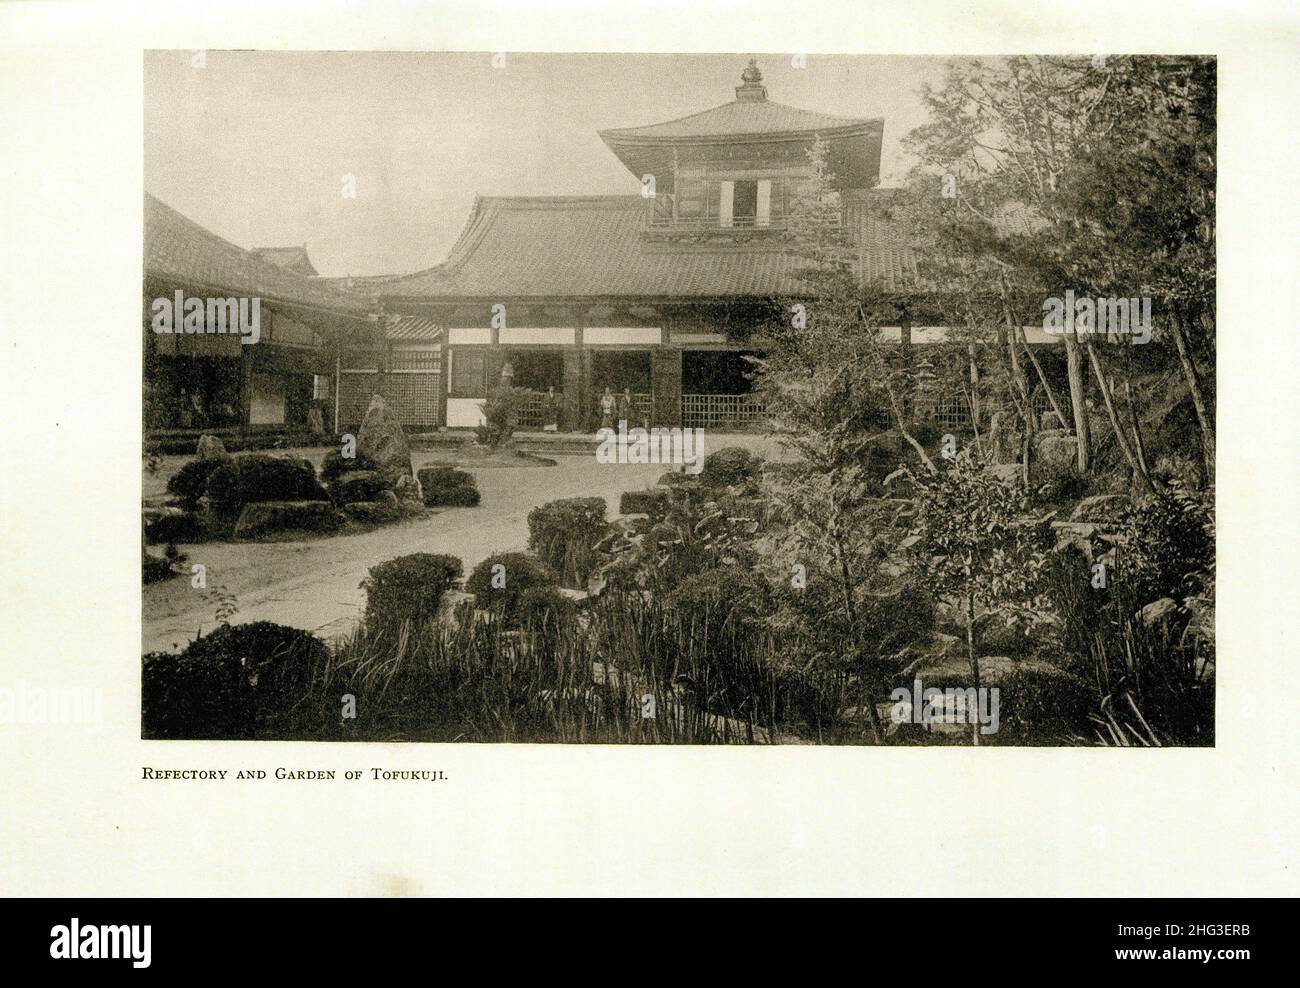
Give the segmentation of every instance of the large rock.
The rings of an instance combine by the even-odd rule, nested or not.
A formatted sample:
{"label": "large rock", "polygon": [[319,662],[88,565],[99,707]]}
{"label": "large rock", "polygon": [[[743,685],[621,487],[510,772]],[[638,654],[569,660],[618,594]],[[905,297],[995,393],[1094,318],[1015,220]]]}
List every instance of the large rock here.
{"label": "large rock", "polygon": [[328,501],[266,501],[247,504],[240,513],[233,535],[238,539],[254,538],[265,535],[289,531],[327,533],[335,531],[343,521],[340,514]]}
{"label": "large rock", "polygon": [[231,460],[231,455],[226,449],[221,439],[216,435],[205,434],[199,438],[196,451],[197,457],[200,461],[215,460],[224,462]]}
{"label": "large rock", "polygon": [[1177,613],[1178,605],[1172,598],[1164,597],[1146,605],[1142,608],[1138,615],[1139,622],[1145,627],[1153,627],[1171,619]]}
{"label": "large rock", "polygon": [[1077,437],[1070,435],[1048,434],[1036,438],[1036,450],[1038,462],[1052,468],[1065,468],[1072,467],[1077,463],[1078,450]]}
{"label": "large rock", "polygon": [[1002,483],[1009,486],[1018,486],[1021,482],[1023,475],[1023,468],[1021,464],[1013,463],[996,464],[986,468],[986,472]]}
{"label": "large rock", "polygon": [[376,394],[371,400],[357,438],[357,451],[367,456],[381,468],[396,477],[413,475],[410,446],[403,429],[394,412],[390,409],[382,396]]}

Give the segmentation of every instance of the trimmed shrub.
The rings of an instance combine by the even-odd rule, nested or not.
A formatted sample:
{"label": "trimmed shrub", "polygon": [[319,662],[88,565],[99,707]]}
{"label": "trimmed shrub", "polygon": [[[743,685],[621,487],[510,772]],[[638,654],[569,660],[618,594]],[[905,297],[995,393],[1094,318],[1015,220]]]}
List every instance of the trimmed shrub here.
{"label": "trimmed shrub", "polygon": [[697,482],[697,478],[688,474],[680,472],[671,471],[661,475],[657,481],[657,485],[672,486],[689,485]]}
{"label": "trimmed shrub", "polygon": [[343,457],[340,449],[332,449],[323,459],[321,470],[321,477],[324,481],[331,482],[349,472],[362,471],[380,471],[382,466],[365,453],[358,450],[354,457]]}
{"label": "trimmed shrub", "polygon": [[524,618],[548,606],[546,600],[536,596],[539,591],[555,591],[556,577],[540,560],[526,553],[501,553],[489,557],[476,566],[465,584],[466,591],[474,594],[476,607],[497,613],[507,627],[517,627],[524,623]]}
{"label": "trimmed shrub", "polygon": [[234,626],[224,625],[208,636],[197,639],[180,653],[154,653],[144,656],[142,674],[142,736],[151,739],[230,739],[273,738],[284,734],[291,710],[306,694],[313,670],[325,659],[325,645],[309,632],[264,621]]}
{"label": "trimmed shrub", "polygon": [[380,525],[394,522],[402,518],[402,513],[396,504],[385,501],[362,501],[343,504],[343,512],[354,520],[366,524]]}
{"label": "trimmed shrub", "polygon": [[184,543],[192,543],[201,541],[206,537],[202,520],[196,513],[187,511],[181,514],[166,514],[149,520],[144,527],[145,536],[147,544]]}
{"label": "trimmed shrub", "polygon": [[726,447],[707,455],[699,478],[706,486],[733,486],[759,477],[763,463],[762,458],[751,454],[749,450],[743,447]]}
{"label": "trimmed shrub", "polygon": [[335,503],[340,504],[380,500],[384,491],[391,490],[391,486],[380,472],[372,471],[354,471],[343,474],[330,485],[330,492]]}
{"label": "trimmed shrub", "polygon": [[221,459],[196,459],[186,463],[167,481],[166,488],[168,492],[179,497],[192,507],[197,504],[199,498],[205,495],[211,474],[229,462]]}
{"label": "trimmed shrub", "polygon": [[169,559],[153,556],[146,552],[142,556],[142,582],[146,585],[166,579],[173,575],[172,565]]}
{"label": "trimmed shrub", "polygon": [[653,516],[657,515],[662,516],[666,510],[666,505],[669,494],[666,488],[653,488],[649,490],[624,492],[621,496],[619,510],[621,514],[647,514]]}
{"label": "trimmed shrub", "polygon": [[394,626],[406,621],[419,623],[435,618],[441,600],[445,593],[456,586],[463,573],[463,564],[459,558],[444,554],[414,553],[389,560],[372,567],[361,585],[367,595],[365,616],[368,622],[383,626]]}
{"label": "trimmed shrub", "polygon": [[468,507],[477,506],[480,502],[480,492],[472,486],[460,486],[445,488],[426,488],[424,492],[424,505],[431,507],[439,506],[454,507]]}
{"label": "trimmed shrub", "polygon": [[342,522],[340,514],[328,501],[260,501],[245,505],[234,528],[234,537],[238,539],[250,539],[269,534],[292,531],[324,533],[336,531]]}
{"label": "trimmed shrub", "polygon": [[329,496],[317,480],[315,474],[304,462],[279,458],[264,454],[244,454],[219,467],[208,478],[207,493],[217,507],[225,511],[233,511],[250,503],[263,502],[326,501]]}
{"label": "trimmed shrub", "polygon": [[452,488],[466,486],[475,487],[476,483],[474,476],[465,471],[450,467],[438,466],[421,468],[417,474],[421,486],[426,490],[433,488]]}
{"label": "trimmed shrub", "polygon": [[605,537],[609,526],[605,519],[606,502],[602,497],[559,499],[535,508],[528,514],[529,538],[528,547],[553,571],[559,575],[562,585],[585,588],[588,577],[596,571],[601,557],[595,546]]}
{"label": "trimmed shrub", "polygon": [[425,506],[477,506],[481,499],[473,475],[464,471],[448,467],[429,467],[419,470],[418,475],[423,492]]}

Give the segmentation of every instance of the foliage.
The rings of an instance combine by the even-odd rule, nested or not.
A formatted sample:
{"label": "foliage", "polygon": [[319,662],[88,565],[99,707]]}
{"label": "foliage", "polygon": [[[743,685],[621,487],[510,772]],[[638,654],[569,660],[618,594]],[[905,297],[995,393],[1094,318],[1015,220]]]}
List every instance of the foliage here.
{"label": "foliage", "polygon": [[510,441],[518,424],[520,414],[532,397],[529,389],[500,385],[490,391],[485,401],[480,404],[485,421],[476,431],[479,443],[495,450]]}
{"label": "foliage", "polygon": [[269,455],[252,453],[239,455],[229,462],[221,464],[208,478],[207,494],[222,510],[233,511],[249,503],[268,501],[328,501],[328,495],[316,479],[314,472],[303,462]]}
{"label": "foliage", "polygon": [[336,504],[344,504],[379,500],[384,493],[393,489],[391,485],[381,473],[368,471],[351,471],[341,474],[330,486],[330,494]]}
{"label": "foliage", "polygon": [[213,459],[194,459],[184,464],[167,482],[166,487],[169,492],[179,497],[191,508],[195,507],[199,499],[207,493],[207,484],[212,473],[229,461]]}
{"label": "foliage", "polygon": [[206,535],[202,518],[190,510],[177,514],[165,514],[148,521],[145,526],[145,539],[148,544],[156,544],[180,542],[191,543],[202,541]]}
{"label": "foliage", "polygon": [[420,469],[418,475],[426,506],[475,506],[481,503],[474,476],[468,472],[448,467],[429,467]]}
{"label": "foliage", "polygon": [[733,486],[756,480],[760,476],[763,464],[763,459],[746,448],[733,446],[720,449],[706,455],[699,480],[707,486],[720,487]]}
{"label": "foliage", "polygon": [[1208,505],[1178,485],[1173,485],[1146,503],[1126,513],[1122,521],[1120,534],[1124,547],[1122,562],[1124,577],[1139,601],[1144,603],[1165,596],[1178,600],[1199,594],[1211,584],[1215,552],[1213,522]]}
{"label": "foliage", "polygon": [[307,632],[265,621],[236,626],[223,625],[207,637],[198,638],[180,653],[154,653],[144,656],[142,676],[142,735],[147,738],[214,739],[271,738],[281,736],[282,721],[307,691],[313,666],[324,660],[325,644]]}
{"label": "foliage", "polygon": [[606,503],[602,497],[559,499],[535,508],[528,515],[529,538],[528,547],[545,565],[558,575],[563,586],[585,588],[588,577],[596,572],[600,563],[600,555],[596,548],[609,530],[605,519]]}
{"label": "foliage", "polygon": [[550,598],[537,595],[541,591],[554,590],[557,577],[541,562],[529,554],[512,552],[491,555],[476,566],[465,583],[466,591],[474,594],[476,607],[494,612],[500,617],[505,627],[518,627],[553,603]]}
{"label": "foliage", "polygon": [[462,561],[453,556],[420,552],[391,559],[370,568],[369,575],[360,583],[367,596],[365,617],[375,628],[395,628],[406,622],[419,623],[430,620],[436,615],[443,595],[457,585],[463,573]]}

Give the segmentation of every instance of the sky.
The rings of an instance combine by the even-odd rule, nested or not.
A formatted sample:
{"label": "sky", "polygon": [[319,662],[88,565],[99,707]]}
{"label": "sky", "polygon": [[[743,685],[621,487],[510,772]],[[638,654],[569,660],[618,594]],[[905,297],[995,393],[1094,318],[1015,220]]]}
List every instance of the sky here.
{"label": "sky", "polygon": [[[919,89],[942,78],[942,57],[806,55],[798,68],[792,55],[527,54],[359,52],[152,51],[145,55],[144,168],[146,190],[208,229],[244,248],[304,245],[321,275],[400,274],[440,264],[466,224],[475,195],[636,194],[640,183],[598,138],[597,130],[660,123],[731,101],[748,58],[756,56],[770,100],[809,110],[854,117],[883,117],[882,185],[898,184],[910,165],[899,139],[925,120]],[[354,178],[355,197],[344,196],[346,175]]]}

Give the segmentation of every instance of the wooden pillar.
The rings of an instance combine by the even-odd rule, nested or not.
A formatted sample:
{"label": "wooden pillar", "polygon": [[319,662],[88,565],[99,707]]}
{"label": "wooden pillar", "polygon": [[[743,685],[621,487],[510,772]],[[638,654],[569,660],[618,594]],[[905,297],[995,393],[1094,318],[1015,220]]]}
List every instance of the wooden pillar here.
{"label": "wooden pillar", "polygon": [[683,353],[679,347],[669,345],[657,347],[651,351],[652,392],[654,401],[655,420],[652,424],[657,426],[676,427],[681,426],[681,398]]}
{"label": "wooden pillar", "polygon": [[250,351],[252,346],[240,346],[240,418],[242,430],[247,430],[251,423],[251,406],[253,386],[253,359]]}

